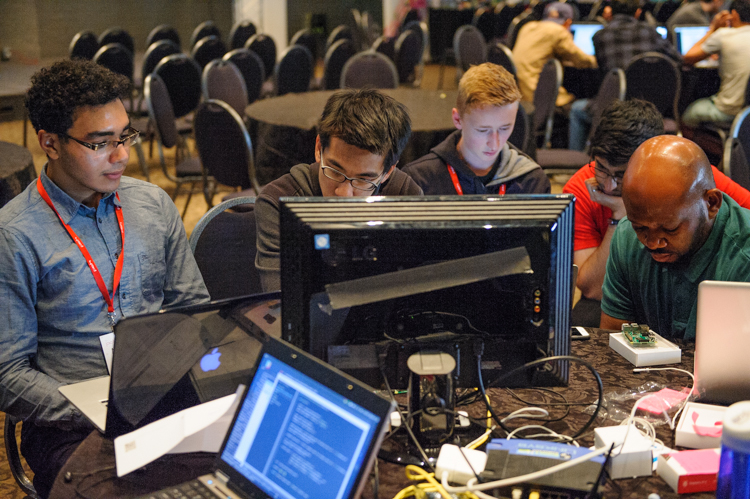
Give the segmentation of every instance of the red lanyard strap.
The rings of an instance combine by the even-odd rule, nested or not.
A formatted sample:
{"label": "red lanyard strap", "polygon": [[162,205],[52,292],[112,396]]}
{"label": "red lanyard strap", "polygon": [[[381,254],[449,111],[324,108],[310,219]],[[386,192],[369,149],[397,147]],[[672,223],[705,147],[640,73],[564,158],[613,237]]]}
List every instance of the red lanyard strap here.
{"label": "red lanyard strap", "polygon": [[[463,195],[463,191],[459,181],[455,170],[452,166],[448,164],[447,166],[449,174],[453,183],[455,189],[458,195]],[[499,187],[498,195],[504,195],[506,192],[506,185],[502,183]]]}
{"label": "red lanyard strap", "polygon": [[[98,287],[107,305],[110,322],[113,327],[115,323],[115,313],[113,300],[120,282],[123,267],[124,249],[125,242],[124,237],[124,224],[121,206],[115,206],[115,210],[121,236],[122,247],[115,267],[113,289],[111,297],[96,264],[84,244],[70,226],[66,224],[54,206],[41,181],[41,177],[38,177],[37,186],[38,191],[41,196],[58,217],[61,223],[80,250],[86,261],[90,269]],[[119,194],[115,194],[119,202]]]}

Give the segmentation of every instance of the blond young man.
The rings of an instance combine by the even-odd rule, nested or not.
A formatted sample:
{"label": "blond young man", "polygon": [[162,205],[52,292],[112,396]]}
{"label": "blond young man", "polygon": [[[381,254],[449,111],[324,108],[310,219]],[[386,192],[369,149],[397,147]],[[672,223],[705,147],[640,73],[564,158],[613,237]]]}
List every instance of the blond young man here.
{"label": "blond young man", "polygon": [[521,95],[513,76],[502,67],[491,63],[470,67],[459,82],[456,106],[452,111],[453,122],[457,130],[424,156],[407,165],[404,169],[424,191],[425,195],[550,193],[550,183],[540,166],[508,142],[513,129]]}

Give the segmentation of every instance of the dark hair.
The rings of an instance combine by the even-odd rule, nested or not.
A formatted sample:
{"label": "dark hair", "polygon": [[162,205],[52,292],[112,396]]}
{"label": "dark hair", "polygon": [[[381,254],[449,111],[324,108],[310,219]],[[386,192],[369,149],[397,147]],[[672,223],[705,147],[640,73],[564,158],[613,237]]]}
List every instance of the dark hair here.
{"label": "dark hair", "polygon": [[729,13],[733,10],[737,11],[741,21],[744,23],[750,22],[750,0],[733,0],[729,6]]}
{"label": "dark hair", "polygon": [[633,17],[641,6],[640,0],[613,0],[608,4],[611,6],[613,15],[618,14],[622,14],[627,15]]}
{"label": "dark hair", "polygon": [[634,152],[642,143],[651,138],[664,133],[663,118],[654,104],[643,100],[635,99],[626,101],[615,101],[604,110],[601,119],[592,139],[591,156],[597,156],[602,158],[612,165],[622,165],[627,163]]}
{"label": "dark hair", "polygon": [[384,167],[388,168],[397,162],[411,134],[411,122],[406,108],[392,98],[372,89],[363,89],[337,92],[328,99],[318,125],[318,131],[322,149],[328,147],[331,137],[336,137],[348,144],[384,157]]}
{"label": "dark hair", "polygon": [[123,98],[129,93],[130,83],[128,79],[90,61],[80,60],[64,60],[42,69],[31,78],[31,86],[26,95],[25,104],[28,111],[30,120],[36,131],[43,130],[55,133],[64,133],[73,126],[73,114],[79,107],[104,105],[118,98]]}

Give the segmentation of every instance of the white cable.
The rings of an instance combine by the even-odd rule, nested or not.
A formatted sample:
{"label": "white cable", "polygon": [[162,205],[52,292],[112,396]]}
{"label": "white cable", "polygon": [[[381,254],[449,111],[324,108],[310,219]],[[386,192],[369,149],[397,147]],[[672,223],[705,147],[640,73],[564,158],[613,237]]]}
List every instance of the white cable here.
{"label": "white cable", "polygon": [[[548,475],[577,465],[609,451],[609,448],[603,447],[566,462],[555,465],[548,468],[524,475],[475,485],[476,479],[472,479],[463,487],[454,487],[448,484],[447,479],[447,472],[444,472],[441,478],[442,486],[450,493],[455,493],[472,492],[478,495],[478,492],[491,489],[513,485],[527,481],[535,480]],[[485,495],[480,495],[480,497],[492,497]]]}
{"label": "white cable", "polygon": [[659,368],[639,368],[633,369],[633,372],[647,372],[651,371],[672,370],[684,373],[690,376],[692,380],[691,388],[687,396],[683,402],[681,406],[675,414],[671,421],[669,421],[670,425],[670,429],[674,430],[677,418],[687,404],[689,400],[692,395],[695,388],[695,379],[694,374],[686,370],[678,368],[670,367],[663,367]]}
{"label": "white cable", "polygon": [[[519,409],[511,413],[502,420],[503,424],[504,423],[512,419],[520,418],[537,419],[549,417],[549,412],[545,409],[538,407],[528,407],[526,408]],[[527,412],[538,412],[538,415],[531,414],[527,414]]]}
{"label": "white cable", "polygon": [[578,443],[571,437],[566,435],[560,434],[546,427],[539,425],[527,425],[515,429],[509,433],[506,439],[519,438],[515,436],[518,432],[533,428],[543,430],[547,432],[546,434],[539,434],[524,436],[524,438],[530,439],[532,438],[551,435],[559,439],[560,440],[572,442],[576,447],[579,447]]}

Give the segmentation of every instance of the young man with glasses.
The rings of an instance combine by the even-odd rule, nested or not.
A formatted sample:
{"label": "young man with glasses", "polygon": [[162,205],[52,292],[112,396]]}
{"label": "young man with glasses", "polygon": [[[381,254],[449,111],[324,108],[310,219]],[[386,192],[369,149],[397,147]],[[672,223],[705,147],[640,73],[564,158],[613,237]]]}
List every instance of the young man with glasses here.
{"label": "young man with glasses", "polygon": [[395,100],[372,89],[337,92],[329,98],[319,122],[315,148],[316,163],[296,165],[285,175],[265,186],[256,200],[255,211],[257,226],[257,254],[255,263],[260,275],[263,289],[267,291],[280,289],[280,230],[279,226],[280,198],[305,196],[346,197],[384,195],[422,195],[422,189],[407,175],[395,167],[411,133],[411,124],[406,108]]}
{"label": "young man with glasses", "polygon": [[[619,222],[626,214],[622,197],[622,182],[630,157],[643,142],[664,132],[662,117],[654,105],[642,100],[616,101],[605,110],[593,138],[591,150],[592,161],[580,169],[564,186],[563,192],[576,195],[574,262],[579,268],[577,285],[581,292],[581,298],[573,310],[570,324],[580,326],[598,327],[601,313],[602,288],[611,241]],[[750,193],[735,183],[716,168],[712,168],[716,186],[731,197],[743,207],[750,208]]]}
{"label": "young man with glasses", "polygon": [[120,318],[209,300],[209,295],[188,245],[180,215],[168,195],[158,186],[123,176],[138,131],[132,128],[121,99],[129,90],[129,81],[90,61],[62,61],[35,74],[25,102],[40,145],[48,159],[38,180],[0,210],[0,410],[23,420],[21,451],[35,475],[34,484],[41,498],[48,495],[59,468],[94,427],[58,391],[59,386],[108,374],[100,337],[109,333]]}

